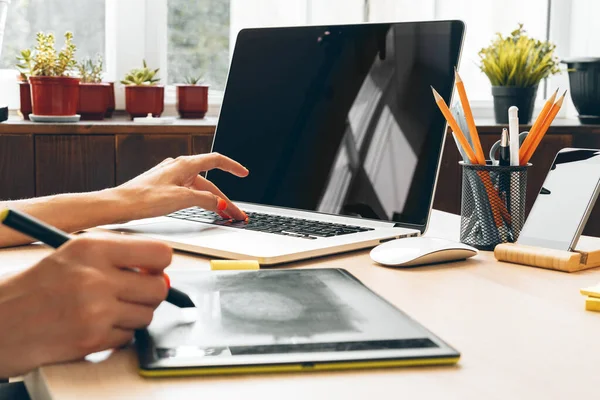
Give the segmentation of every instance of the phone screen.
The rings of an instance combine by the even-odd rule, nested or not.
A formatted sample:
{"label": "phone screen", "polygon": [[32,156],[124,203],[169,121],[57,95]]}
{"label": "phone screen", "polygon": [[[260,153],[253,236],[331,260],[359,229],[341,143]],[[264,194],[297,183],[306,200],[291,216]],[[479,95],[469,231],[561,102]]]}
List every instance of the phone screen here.
{"label": "phone screen", "polygon": [[520,244],[569,251],[573,250],[585,225],[598,195],[598,189],[600,182],[600,150],[582,149],[563,149],[557,155],[540,192],[528,217],[517,242]]}

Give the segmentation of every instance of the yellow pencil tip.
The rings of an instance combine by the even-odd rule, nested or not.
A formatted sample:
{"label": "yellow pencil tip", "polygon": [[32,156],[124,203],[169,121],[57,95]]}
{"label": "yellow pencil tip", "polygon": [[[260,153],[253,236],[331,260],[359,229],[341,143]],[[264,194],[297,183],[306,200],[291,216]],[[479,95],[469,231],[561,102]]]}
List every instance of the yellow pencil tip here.
{"label": "yellow pencil tip", "polygon": [[432,90],[434,96],[436,100],[436,101],[440,99],[441,97],[439,93],[432,87],[434,86],[430,86]]}
{"label": "yellow pencil tip", "polygon": [[9,209],[5,209],[1,211],[0,212],[0,222],[3,222],[7,217],[10,211]]}
{"label": "yellow pencil tip", "polygon": [[456,66],[454,70],[455,74],[455,78],[457,83],[462,82],[462,80],[456,68]]}

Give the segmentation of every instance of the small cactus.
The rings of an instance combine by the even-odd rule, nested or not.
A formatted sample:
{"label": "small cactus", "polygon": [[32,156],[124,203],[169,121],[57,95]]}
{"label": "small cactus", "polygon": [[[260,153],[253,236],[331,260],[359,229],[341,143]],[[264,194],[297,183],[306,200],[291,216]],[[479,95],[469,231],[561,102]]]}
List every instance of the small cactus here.
{"label": "small cactus", "polygon": [[202,83],[202,75],[198,75],[196,76],[189,76],[185,78],[184,83],[190,85],[196,85],[200,83]]}
{"label": "small cactus", "polygon": [[160,81],[160,78],[156,78],[156,76],[159,71],[159,69],[152,70],[148,68],[145,59],[143,62],[143,68],[136,68],[129,71],[121,82],[124,85],[154,85]]}

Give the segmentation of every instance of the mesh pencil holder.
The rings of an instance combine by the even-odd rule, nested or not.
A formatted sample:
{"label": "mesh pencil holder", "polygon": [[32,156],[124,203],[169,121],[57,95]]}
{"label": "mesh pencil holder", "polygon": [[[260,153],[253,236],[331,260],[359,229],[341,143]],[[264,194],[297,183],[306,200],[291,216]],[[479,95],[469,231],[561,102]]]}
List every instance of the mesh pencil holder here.
{"label": "mesh pencil holder", "polygon": [[481,250],[493,250],[497,244],[516,241],[524,224],[525,216],[525,205],[527,181],[527,170],[530,165],[524,166],[502,166],[465,164],[461,162],[463,174],[462,190],[460,241]]}

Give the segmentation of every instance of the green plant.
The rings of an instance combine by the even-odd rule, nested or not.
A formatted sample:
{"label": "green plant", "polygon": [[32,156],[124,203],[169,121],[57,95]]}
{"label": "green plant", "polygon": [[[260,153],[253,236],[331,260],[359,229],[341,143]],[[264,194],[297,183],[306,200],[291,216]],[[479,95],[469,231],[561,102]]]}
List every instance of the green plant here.
{"label": "green plant", "polygon": [[514,30],[509,36],[503,37],[499,32],[488,48],[483,48],[479,53],[481,63],[480,68],[487,76],[493,86],[531,87],[536,85],[543,79],[560,72],[558,58],[554,56],[556,46],[550,42],[537,40],[528,36],[523,28],[523,24],[519,24],[518,29]]}
{"label": "green plant", "polygon": [[23,81],[27,81],[28,77],[31,76],[33,69],[33,60],[32,53],[31,49],[25,49],[20,52],[20,55],[17,56],[17,63],[16,67],[20,74],[20,79]]}
{"label": "green plant", "polygon": [[184,83],[190,85],[196,85],[200,83],[202,83],[202,75],[197,75],[199,76],[189,76],[185,78]]}
{"label": "green plant", "polygon": [[73,42],[73,35],[70,31],[65,33],[65,47],[57,54],[55,47],[55,39],[52,33],[46,34],[42,32],[38,32],[36,36],[36,46],[33,58],[34,63],[31,73],[32,76],[68,76],[71,71],[75,68],[77,64],[75,58],[76,47]]}
{"label": "green plant", "polygon": [[144,59],[142,68],[136,68],[127,73],[124,78],[121,82],[124,85],[154,85],[161,80],[160,78],[156,78],[156,75],[159,71],[159,69],[151,70],[147,67],[146,61]]}
{"label": "green plant", "polygon": [[102,80],[103,64],[103,60],[102,55],[98,54],[95,61],[88,57],[78,64],[77,67],[82,83],[100,83]]}

